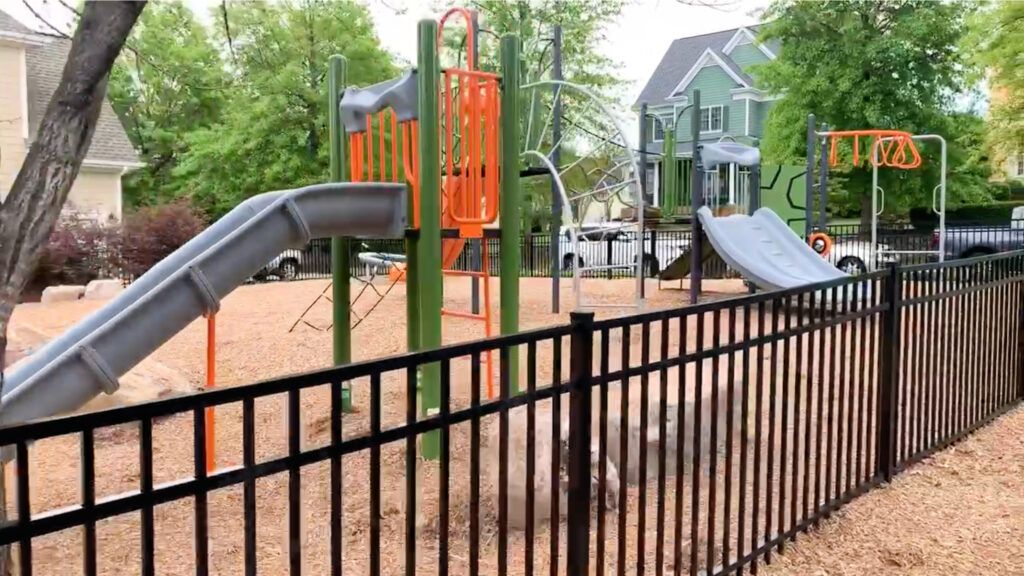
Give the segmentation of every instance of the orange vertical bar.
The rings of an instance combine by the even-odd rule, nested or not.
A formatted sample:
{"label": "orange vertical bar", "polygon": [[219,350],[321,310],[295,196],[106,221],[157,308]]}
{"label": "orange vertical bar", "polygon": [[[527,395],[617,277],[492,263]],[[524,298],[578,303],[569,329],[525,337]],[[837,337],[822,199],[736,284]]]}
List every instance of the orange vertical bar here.
{"label": "orange vertical bar", "polygon": [[[209,390],[215,387],[215,351],[216,343],[215,314],[208,314],[207,319],[207,349],[205,389]],[[213,407],[207,407],[204,414],[206,465],[206,473],[212,473],[215,468],[215,416]]]}
{"label": "orange vertical bar", "polygon": [[374,169],[373,146],[373,134],[372,115],[367,115],[366,145],[367,177],[365,181],[369,182],[374,181]]}
{"label": "orange vertical bar", "polygon": [[480,219],[480,207],[483,197],[480,179],[480,151],[482,134],[481,129],[481,97],[479,84],[475,77],[468,77],[470,103],[469,101],[469,163],[472,194],[467,199],[469,213],[473,219]]}
{"label": "orange vertical bar", "polygon": [[378,137],[378,141],[379,154],[378,161],[380,168],[380,176],[377,181],[382,182],[386,181],[385,143],[385,136],[384,111],[380,111],[377,116],[379,132]]}
{"label": "orange vertical bar", "polygon": [[457,113],[457,124],[460,130],[459,173],[460,186],[458,190],[460,207],[453,212],[461,218],[465,218],[468,214],[466,210],[468,197],[471,193],[469,189],[470,182],[467,168],[468,160],[468,116],[466,108],[467,100],[467,88],[464,75],[457,75],[458,80],[459,102]]}
{"label": "orange vertical bar", "polygon": [[442,89],[445,95],[442,99],[445,143],[444,151],[445,161],[445,179],[449,184],[445,188],[443,195],[450,213],[453,209],[453,200],[452,195],[458,187],[453,169],[453,146],[454,130],[452,105],[453,107],[452,92],[451,73],[446,70],[443,77]]}
{"label": "orange vertical bar", "polygon": [[399,180],[398,173],[398,141],[397,118],[393,108],[390,115],[391,119],[392,163],[392,182],[396,184]]}
{"label": "orange vertical bar", "polygon": [[358,139],[357,135],[354,134],[349,137],[349,146],[350,148],[349,153],[350,175],[351,182],[359,182],[357,157]]}
{"label": "orange vertical bar", "polygon": [[859,152],[859,136],[854,134],[853,147],[853,162],[854,166],[858,166],[860,161]]}

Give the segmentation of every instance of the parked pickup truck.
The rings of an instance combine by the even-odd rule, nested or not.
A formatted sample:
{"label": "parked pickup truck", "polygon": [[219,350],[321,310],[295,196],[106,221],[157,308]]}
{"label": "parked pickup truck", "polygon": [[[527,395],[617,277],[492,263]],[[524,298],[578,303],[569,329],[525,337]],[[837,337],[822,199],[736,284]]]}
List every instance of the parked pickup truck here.
{"label": "parked pickup truck", "polygon": [[[1015,250],[1024,248],[1024,229],[1008,226],[967,226],[946,229],[944,251],[947,259],[966,258]],[[936,231],[932,239],[932,248],[938,249],[939,235]]]}

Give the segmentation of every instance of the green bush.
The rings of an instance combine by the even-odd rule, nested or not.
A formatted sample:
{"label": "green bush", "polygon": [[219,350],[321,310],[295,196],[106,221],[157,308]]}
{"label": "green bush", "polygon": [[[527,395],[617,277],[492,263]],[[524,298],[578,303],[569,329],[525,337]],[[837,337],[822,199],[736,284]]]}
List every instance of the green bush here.
{"label": "green bush", "polygon": [[[946,216],[946,222],[947,226],[974,224],[995,225],[1008,224],[1011,218],[1012,212],[1015,207],[1024,206],[1024,199],[998,201],[982,205],[969,205],[954,207],[947,207]],[[913,227],[920,230],[932,230],[938,225],[938,216],[927,207],[917,207],[910,210],[910,220]]]}

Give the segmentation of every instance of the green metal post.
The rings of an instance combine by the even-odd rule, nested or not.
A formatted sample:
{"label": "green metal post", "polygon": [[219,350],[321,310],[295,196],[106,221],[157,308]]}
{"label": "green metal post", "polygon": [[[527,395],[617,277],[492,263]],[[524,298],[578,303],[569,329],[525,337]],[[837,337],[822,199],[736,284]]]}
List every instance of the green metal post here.
{"label": "green metal post", "polygon": [[[332,267],[333,333],[333,359],[335,366],[351,363],[350,281],[350,240],[343,237],[334,237],[331,241]],[[328,89],[329,136],[330,144],[330,180],[336,182],[347,181],[349,177],[346,162],[346,147],[343,128],[340,119],[339,102],[346,83],[347,60],[341,55],[332,55],[329,60]],[[342,411],[351,411],[351,390],[346,382],[342,390]]]}
{"label": "green metal post", "polygon": [[[438,100],[439,66],[436,47],[437,23],[432,20],[423,20],[419,22],[418,81],[419,158],[420,198],[420,236],[418,240],[418,292],[420,296],[420,344],[423,349],[440,348],[442,341],[441,313],[443,283],[441,249],[441,205]],[[421,414],[430,415],[438,409],[440,404],[440,364],[434,363],[423,367],[421,386]],[[428,459],[438,459],[440,450],[438,433],[434,431],[423,436],[422,455]]]}
{"label": "green metal post", "polygon": [[[502,83],[500,121],[500,188],[499,211],[500,245],[500,334],[513,334],[519,332],[519,292],[521,195],[519,175],[519,154],[520,134],[519,111],[520,80],[519,75],[519,39],[513,35],[504,35],[501,40],[501,67]],[[518,349],[512,348],[509,354],[508,376],[510,394],[518,394]]]}

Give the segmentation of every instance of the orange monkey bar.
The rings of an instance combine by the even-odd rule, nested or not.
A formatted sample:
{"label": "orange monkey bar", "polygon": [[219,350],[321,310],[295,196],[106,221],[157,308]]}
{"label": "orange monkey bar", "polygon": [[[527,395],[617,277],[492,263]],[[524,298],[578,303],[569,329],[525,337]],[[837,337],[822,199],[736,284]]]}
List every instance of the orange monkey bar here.
{"label": "orange monkey bar", "polygon": [[860,164],[860,137],[873,137],[869,158],[875,166],[884,166],[903,169],[914,169],[921,165],[922,160],[910,133],[897,130],[849,130],[825,132],[825,136],[831,139],[830,145],[829,160],[831,166],[835,166],[839,163],[837,143],[841,138],[853,137],[853,162],[855,166]]}

